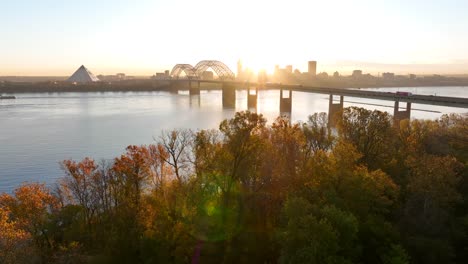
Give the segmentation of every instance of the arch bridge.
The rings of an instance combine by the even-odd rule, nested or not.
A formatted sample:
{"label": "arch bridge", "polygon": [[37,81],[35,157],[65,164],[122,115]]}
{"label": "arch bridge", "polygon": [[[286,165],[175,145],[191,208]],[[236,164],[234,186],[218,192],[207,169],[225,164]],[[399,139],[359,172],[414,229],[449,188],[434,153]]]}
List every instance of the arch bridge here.
{"label": "arch bridge", "polygon": [[203,74],[206,70],[211,68],[218,76],[220,80],[235,80],[235,75],[230,68],[221,61],[213,60],[202,60],[193,67],[192,65],[188,64],[178,64],[174,66],[170,74],[172,78],[178,79],[181,74],[184,72],[188,79],[201,79]]}

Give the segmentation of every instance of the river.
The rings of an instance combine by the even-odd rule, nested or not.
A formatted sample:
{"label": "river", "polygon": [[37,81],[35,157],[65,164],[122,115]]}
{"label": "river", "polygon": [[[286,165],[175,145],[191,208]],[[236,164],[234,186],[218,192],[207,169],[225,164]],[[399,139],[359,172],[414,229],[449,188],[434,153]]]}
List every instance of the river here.
{"label": "river", "polygon": [[[200,129],[217,128],[222,119],[231,118],[236,111],[247,110],[247,91],[236,91],[236,109],[223,109],[221,90],[201,91],[200,96],[189,96],[188,91],[175,94],[164,92],[53,93],[17,94],[16,100],[0,100],[0,192],[10,192],[22,182],[35,181],[51,184],[64,174],[58,163],[65,159],[80,160],[87,156],[97,159],[110,159],[123,153],[126,146],[152,143],[163,131],[177,128]],[[293,92],[291,119],[296,122],[307,120],[308,115],[317,112],[328,112],[328,95],[299,92]],[[468,97],[468,87],[420,87],[416,88],[382,88],[377,90],[390,92],[407,91],[416,94],[424,94],[444,96]],[[279,91],[275,90],[259,91],[257,112],[262,113],[271,123],[279,114]],[[412,104],[412,118],[435,119],[446,113],[467,113],[468,109]],[[393,114],[393,102],[385,101],[345,97],[344,106],[357,106],[385,111]]]}

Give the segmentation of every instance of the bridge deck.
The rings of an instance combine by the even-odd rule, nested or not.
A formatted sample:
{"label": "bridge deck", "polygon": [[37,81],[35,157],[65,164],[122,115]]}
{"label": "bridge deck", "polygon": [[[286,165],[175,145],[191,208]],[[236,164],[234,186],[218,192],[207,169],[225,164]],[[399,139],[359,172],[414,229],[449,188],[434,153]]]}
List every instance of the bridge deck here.
{"label": "bridge deck", "polygon": [[[262,87],[273,89],[286,89],[296,91],[317,93],[324,94],[328,94],[345,96],[363,98],[384,100],[393,101],[408,102],[412,103],[433,105],[446,106],[461,108],[468,108],[468,98],[442,96],[422,95],[412,94],[414,95],[403,95],[389,92],[385,92],[362,90],[357,90],[345,88],[333,88],[309,86],[297,85],[292,85],[277,83],[266,83]],[[237,86],[244,88],[256,86],[260,84],[253,82],[225,81],[212,80],[190,80],[196,82],[211,83],[225,84]],[[176,82],[181,81],[189,81],[188,79],[181,79],[177,80],[171,80]]]}

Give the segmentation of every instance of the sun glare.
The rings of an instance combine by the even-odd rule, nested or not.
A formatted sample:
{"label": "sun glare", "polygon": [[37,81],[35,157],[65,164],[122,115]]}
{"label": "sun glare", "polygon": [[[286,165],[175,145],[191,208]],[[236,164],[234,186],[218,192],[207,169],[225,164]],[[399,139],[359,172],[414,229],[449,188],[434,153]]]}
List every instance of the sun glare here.
{"label": "sun glare", "polygon": [[244,70],[248,70],[254,72],[252,73],[257,74],[262,71],[266,71],[268,75],[269,74],[273,74],[274,64],[270,62],[268,62],[268,59],[264,59],[260,57],[261,58],[250,58],[247,60],[241,60],[242,64]]}

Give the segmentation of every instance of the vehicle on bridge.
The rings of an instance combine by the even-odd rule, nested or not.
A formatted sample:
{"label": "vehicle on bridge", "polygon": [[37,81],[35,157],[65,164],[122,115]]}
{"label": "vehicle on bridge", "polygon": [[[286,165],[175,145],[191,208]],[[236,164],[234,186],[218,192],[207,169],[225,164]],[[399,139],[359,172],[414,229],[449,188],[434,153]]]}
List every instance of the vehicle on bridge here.
{"label": "vehicle on bridge", "polygon": [[410,92],[401,91],[397,91],[396,94],[396,95],[405,96],[411,96],[414,95]]}

